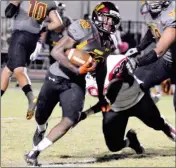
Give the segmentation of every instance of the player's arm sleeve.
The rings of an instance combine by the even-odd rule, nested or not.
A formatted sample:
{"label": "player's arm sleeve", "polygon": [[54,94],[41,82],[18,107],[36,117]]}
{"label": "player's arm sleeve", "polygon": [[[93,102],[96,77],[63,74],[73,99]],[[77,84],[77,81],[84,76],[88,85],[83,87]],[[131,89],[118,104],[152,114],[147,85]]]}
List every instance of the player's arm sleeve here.
{"label": "player's arm sleeve", "polygon": [[166,24],[165,29],[167,27],[176,28],[176,20],[170,20],[166,22]]}
{"label": "player's arm sleeve", "polygon": [[96,70],[96,80],[98,88],[98,95],[99,101],[103,100],[105,98],[104,93],[104,87],[105,79],[107,72],[106,60],[104,61],[103,61],[99,63],[98,64]]}
{"label": "player's arm sleeve", "polygon": [[151,43],[155,41],[155,40],[152,34],[150,29],[149,28],[145,35],[141,41],[141,42],[137,47],[138,51],[141,51],[147,48]]}
{"label": "player's arm sleeve", "polygon": [[171,5],[167,8],[169,9],[165,11],[165,15],[163,15],[163,17],[161,19],[162,24],[165,25],[164,28],[164,29],[168,27],[172,28],[176,28],[176,15],[175,2],[171,2]]}
{"label": "player's arm sleeve", "polygon": [[110,85],[109,83],[109,87],[108,87],[106,96],[111,103],[112,105],[114,103],[123,84],[123,81],[120,79],[114,79],[114,83],[112,80],[111,83]]}
{"label": "player's arm sleeve", "polygon": [[7,18],[11,18],[18,12],[19,6],[20,5],[16,5],[12,3],[8,3],[10,4],[6,7],[5,11],[5,15]]}

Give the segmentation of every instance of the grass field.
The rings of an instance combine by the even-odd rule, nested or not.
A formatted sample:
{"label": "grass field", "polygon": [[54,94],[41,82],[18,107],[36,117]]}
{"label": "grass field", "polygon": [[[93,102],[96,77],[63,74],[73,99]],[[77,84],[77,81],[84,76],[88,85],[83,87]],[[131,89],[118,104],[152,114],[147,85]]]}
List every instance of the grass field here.
{"label": "grass field", "polygon": [[[175,157],[175,143],[171,141],[161,132],[154,131],[143,124],[142,122],[135,118],[131,118],[129,121],[128,128],[134,128],[138,134],[140,140],[146,149],[146,153],[142,155],[137,155],[129,148],[117,153],[113,153],[109,152],[105,144],[102,132],[102,117],[100,113],[96,115],[92,116],[78,125],[74,129],[70,130],[68,134],[58,141],[52,146],[42,153],[39,158],[39,162],[45,167],[97,167],[170,167],[175,167],[176,162]],[[25,118],[27,106],[27,101],[23,93],[20,89],[13,88],[14,84],[13,83],[1,100],[1,167],[23,167],[27,166],[24,161],[23,157],[24,153],[28,152],[32,147],[32,137],[36,127],[35,120],[33,119],[28,122]],[[163,97],[158,104],[158,106],[162,114],[167,118],[170,123],[175,124],[175,114],[172,103],[172,97]],[[53,126],[60,120],[61,111],[58,105],[54,111],[49,121],[49,129]],[[97,100],[87,96],[85,108],[87,108]],[[39,91],[40,85],[35,85],[35,94],[37,95]]]}

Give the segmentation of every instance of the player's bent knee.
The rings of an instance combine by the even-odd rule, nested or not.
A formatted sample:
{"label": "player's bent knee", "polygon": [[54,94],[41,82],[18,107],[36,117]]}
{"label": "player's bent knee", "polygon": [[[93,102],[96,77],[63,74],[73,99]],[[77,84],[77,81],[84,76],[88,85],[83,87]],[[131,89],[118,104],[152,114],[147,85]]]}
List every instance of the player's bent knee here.
{"label": "player's bent knee", "polygon": [[62,126],[62,131],[65,132],[69,130],[74,124],[74,120],[73,122],[70,118],[66,117],[63,117],[60,123]]}
{"label": "player's bent knee", "polygon": [[77,122],[79,119],[79,115],[80,114],[76,113],[73,115],[65,117],[68,118],[72,123],[72,127],[76,122],[77,124]]}
{"label": "player's bent knee", "polygon": [[117,142],[116,144],[110,143],[106,143],[108,148],[111,152],[117,152],[121,150],[124,146],[123,144],[125,143],[121,143]]}

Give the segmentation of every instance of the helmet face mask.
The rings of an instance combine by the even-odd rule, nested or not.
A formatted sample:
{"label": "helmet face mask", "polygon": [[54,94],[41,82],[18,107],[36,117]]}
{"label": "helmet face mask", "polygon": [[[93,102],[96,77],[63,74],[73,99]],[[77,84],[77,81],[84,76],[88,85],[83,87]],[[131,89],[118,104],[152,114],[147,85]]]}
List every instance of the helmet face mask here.
{"label": "helmet face mask", "polygon": [[95,7],[95,8],[92,15],[92,20],[97,28],[101,31],[109,34],[114,33],[116,31],[120,24],[120,16],[118,8],[112,3],[110,2],[103,2],[101,3]]}
{"label": "helmet face mask", "polygon": [[148,6],[151,13],[152,12],[154,14],[160,13],[162,10],[162,6],[161,1],[147,1]]}
{"label": "helmet face mask", "polygon": [[101,31],[106,31],[111,33],[112,32],[113,32],[118,28],[120,21],[118,20],[114,17],[107,15],[100,14],[98,17],[98,22],[100,23],[100,27],[99,28],[103,30]]}
{"label": "helmet face mask", "polygon": [[59,4],[58,2],[58,11],[61,16],[62,16],[65,10],[66,6],[65,4],[60,2]]}
{"label": "helmet face mask", "polygon": [[148,6],[149,11],[151,14],[151,15],[155,17],[156,16],[165,8],[167,8],[171,1],[146,1],[146,3]]}

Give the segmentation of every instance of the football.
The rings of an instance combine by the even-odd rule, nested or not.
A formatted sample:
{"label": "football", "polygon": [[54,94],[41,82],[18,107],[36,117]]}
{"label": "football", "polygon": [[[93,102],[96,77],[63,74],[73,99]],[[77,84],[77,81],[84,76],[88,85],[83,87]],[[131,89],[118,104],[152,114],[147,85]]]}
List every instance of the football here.
{"label": "football", "polygon": [[80,49],[72,48],[73,49],[68,49],[65,53],[72,64],[73,64],[77,66],[81,66],[83,65],[88,61],[91,63],[93,60],[91,56],[92,55],[90,55],[85,51]]}

